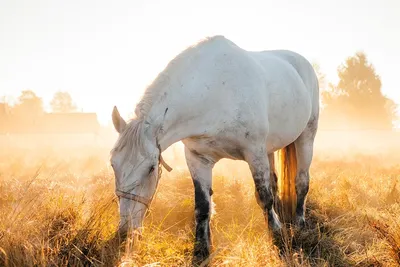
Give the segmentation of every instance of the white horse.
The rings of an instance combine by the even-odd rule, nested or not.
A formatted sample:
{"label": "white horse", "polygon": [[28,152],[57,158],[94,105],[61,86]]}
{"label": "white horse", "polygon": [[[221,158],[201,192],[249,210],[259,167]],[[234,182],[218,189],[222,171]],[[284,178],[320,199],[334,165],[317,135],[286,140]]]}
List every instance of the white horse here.
{"label": "white horse", "polygon": [[162,160],[161,153],[175,142],[182,141],[185,146],[185,157],[194,183],[195,199],[196,241],[194,251],[194,262],[201,262],[210,255],[210,212],[212,189],[212,168],[222,158],[247,161],[255,183],[257,201],[265,215],[271,229],[275,231],[281,229],[281,224],[273,205],[278,186],[273,161],[275,151],[282,151],[282,166],[280,190],[281,199],[290,213],[293,190],[296,199],[294,203],[295,222],[300,225],[305,223],[304,212],[305,200],[309,186],[309,170],[313,154],[313,144],[318,125],[319,111],[319,90],[317,77],[311,64],[303,57],[293,52],[281,50],[253,52],[244,50],[223,36],[215,36],[206,39],[188,48],[173,59],[146,90],[143,97],[135,108],[136,117],[128,123],[124,121],[115,106],[112,115],[114,126],[119,133],[119,137],[111,153],[111,164],[114,170],[116,181],[116,194],[119,198],[120,219],[119,232],[125,235],[128,230],[141,227],[143,218],[156,190],[160,175],[161,165],[171,171],[169,166]]}

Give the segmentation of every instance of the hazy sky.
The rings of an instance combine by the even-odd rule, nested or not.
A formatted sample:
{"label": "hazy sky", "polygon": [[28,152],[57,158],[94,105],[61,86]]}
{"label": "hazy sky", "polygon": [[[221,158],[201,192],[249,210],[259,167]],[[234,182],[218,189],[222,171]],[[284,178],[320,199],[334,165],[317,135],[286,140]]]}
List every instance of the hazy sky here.
{"label": "hazy sky", "polygon": [[400,54],[400,0],[338,0],[324,1],[320,0],[240,1],[227,0],[219,1],[152,1],[132,0],[128,1],[78,0],[61,1],[23,0],[0,0],[0,95],[18,95],[22,89],[32,89],[42,98],[47,106],[56,90],[68,90],[79,107],[88,112],[97,112],[102,123],[109,121],[113,105],[117,105],[124,116],[133,111],[135,105],[145,88],[170,59],[187,46],[206,36],[218,34],[224,35],[243,48],[251,50],[280,49],[291,49],[304,55],[311,61],[318,62],[330,81],[336,81],[336,68],[348,57],[360,50],[365,52],[382,79],[384,93],[400,104],[399,72]]}

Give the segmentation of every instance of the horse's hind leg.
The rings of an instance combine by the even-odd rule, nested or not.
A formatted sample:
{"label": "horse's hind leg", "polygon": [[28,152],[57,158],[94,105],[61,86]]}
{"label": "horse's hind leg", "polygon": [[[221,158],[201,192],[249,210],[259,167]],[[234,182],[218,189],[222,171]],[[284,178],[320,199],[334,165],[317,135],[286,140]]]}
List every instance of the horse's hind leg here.
{"label": "horse's hind leg", "polygon": [[191,151],[185,146],[185,155],[188,167],[192,177],[195,191],[195,216],[196,226],[195,241],[193,257],[193,265],[197,266],[207,259],[210,253],[211,239],[211,232],[209,222],[210,222],[211,210],[212,180],[212,170],[214,163],[198,154]]}
{"label": "horse's hind leg", "polygon": [[278,178],[276,173],[275,164],[274,154],[272,153],[268,155],[270,170],[270,179],[271,187],[274,203],[273,208],[274,206],[275,213],[276,211],[279,215],[281,212],[281,207],[280,200],[278,196]]}
{"label": "horse's hind leg", "polygon": [[316,133],[317,129],[317,120],[311,120],[308,124],[306,128],[300,136],[296,139],[295,143],[297,162],[296,189],[297,198],[296,211],[296,224],[301,227],[303,227],[305,223],[305,202],[306,198],[309,188],[309,182],[310,176],[309,171],[312,160],[313,154],[313,146]]}
{"label": "horse's hind leg", "polygon": [[257,201],[259,205],[262,209],[270,227],[273,231],[277,231],[281,229],[281,224],[275,211],[273,206],[274,198],[270,176],[270,167],[269,160],[266,153],[265,149],[255,149],[255,151],[246,153],[246,160],[248,163],[254,180],[255,186],[256,191],[255,192]]}
{"label": "horse's hind leg", "polygon": [[270,180],[272,192],[274,199],[275,202],[277,199],[277,193],[278,179],[276,173],[274,159],[274,154],[272,153],[268,155],[270,170]]}

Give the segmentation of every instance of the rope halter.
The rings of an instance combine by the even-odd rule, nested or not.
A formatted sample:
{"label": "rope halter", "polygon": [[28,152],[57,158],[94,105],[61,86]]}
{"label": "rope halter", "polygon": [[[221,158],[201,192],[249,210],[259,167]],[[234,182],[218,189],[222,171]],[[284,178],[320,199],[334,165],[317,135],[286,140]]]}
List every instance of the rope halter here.
{"label": "rope halter", "polygon": [[[115,194],[120,198],[124,198],[130,200],[138,202],[146,206],[146,208],[149,208],[153,198],[147,198],[133,193],[127,192],[122,191],[118,189],[117,188]],[[161,148],[157,139],[157,146],[159,150],[159,159],[158,174],[156,188],[158,187],[158,183],[161,178],[162,172],[162,165],[168,172],[172,171],[172,169],[163,159],[161,153]]]}

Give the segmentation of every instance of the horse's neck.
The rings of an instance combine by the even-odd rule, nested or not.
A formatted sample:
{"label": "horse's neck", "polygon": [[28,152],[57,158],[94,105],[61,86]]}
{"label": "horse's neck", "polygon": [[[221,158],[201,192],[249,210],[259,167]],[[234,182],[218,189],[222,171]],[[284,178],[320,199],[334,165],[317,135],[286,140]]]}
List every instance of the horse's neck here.
{"label": "horse's neck", "polygon": [[[204,102],[204,94],[209,93],[204,91],[204,86],[199,84],[193,84],[194,75],[205,84],[209,81],[206,80],[213,75],[205,73],[197,73],[196,64],[202,64],[203,58],[189,51],[187,55],[180,60],[179,63],[174,64],[170,67],[168,75],[166,75],[167,79],[161,79],[159,83],[155,85],[161,89],[157,98],[150,109],[149,116],[152,120],[152,124],[162,150],[166,149],[173,144],[188,137],[202,135],[209,125],[210,118],[206,116],[201,116],[207,111]],[[203,46],[203,49],[211,49],[209,52],[205,51],[204,54],[214,54],[213,49],[217,49],[221,49],[217,42],[215,48],[211,42],[209,46]],[[226,42],[223,37],[217,37],[213,39],[217,41],[223,38],[222,42]],[[184,58],[188,59],[187,63]],[[162,90],[164,88],[168,89]]]}
{"label": "horse's neck", "polygon": [[191,108],[187,103],[187,98],[184,97],[185,93],[179,92],[169,94],[169,98],[165,98],[152,107],[150,115],[151,119],[152,131],[155,135],[163,151],[173,144],[181,140],[191,136],[200,134],[205,124],[197,120],[198,116],[195,109]]}

